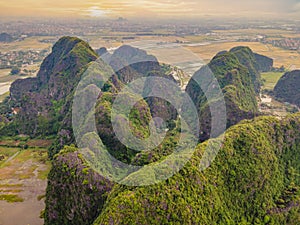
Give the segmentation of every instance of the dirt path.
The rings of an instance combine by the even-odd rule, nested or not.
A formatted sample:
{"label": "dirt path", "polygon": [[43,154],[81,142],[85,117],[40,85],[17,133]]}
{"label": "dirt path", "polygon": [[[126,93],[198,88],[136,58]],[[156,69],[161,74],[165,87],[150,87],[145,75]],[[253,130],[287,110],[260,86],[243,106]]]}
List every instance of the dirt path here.
{"label": "dirt path", "polygon": [[13,160],[20,152],[16,152],[14,155],[7,159],[4,163],[7,163]]}

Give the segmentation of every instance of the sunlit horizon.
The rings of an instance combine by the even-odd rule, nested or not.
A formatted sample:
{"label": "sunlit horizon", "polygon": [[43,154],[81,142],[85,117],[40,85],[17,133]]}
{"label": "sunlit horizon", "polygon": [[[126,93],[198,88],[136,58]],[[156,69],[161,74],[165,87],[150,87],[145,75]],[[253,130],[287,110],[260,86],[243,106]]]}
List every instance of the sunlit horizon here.
{"label": "sunlit horizon", "polygon": [[14,0],[13,3],[5,1],[0,1],[0,14],[2,18],[21,17],[41,17],[70,18],[104,18],[111,19],[121,17],[132,19],[136,18],[157,19],[190,19],[208,16],[225,17],[238,17],[255,18],[260,17],[264,18],[273,17],[285,17],[300,18],[300,0],[274,0],[276,1],[268,0],[264,1],[254,0],[250,2],[233,0],[226,1],[218,0],[204,1],[206,0],[185,0],[187,1],[175,0],[110,0],[98,1],[92,0],[88,1],[76,0],[67,0],[63,1],[53,0],[52,1],[46,0],[37,1],[33,0]]}

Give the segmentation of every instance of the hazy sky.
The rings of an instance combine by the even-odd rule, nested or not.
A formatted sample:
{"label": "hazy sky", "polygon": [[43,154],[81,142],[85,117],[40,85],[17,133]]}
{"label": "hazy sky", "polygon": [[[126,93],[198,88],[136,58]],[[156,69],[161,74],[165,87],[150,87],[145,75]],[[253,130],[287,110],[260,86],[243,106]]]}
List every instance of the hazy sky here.
{"label": "hazy sky", "polygon": [[192,17],[198,17],[206,15],[214,15],[225,16],[223,15],[255,17],[262,16],[286,16],[284,15],[300,16],[300,0],[213,0],[8,0],[0,0],[0,16],[53,16],[57,17],[64,16],[71,16],[78,17],[82,16],[89,17],[111,17],[115,18],[120,16],[129,18],[140,17],[156,18],[161,17],[171,18]]}

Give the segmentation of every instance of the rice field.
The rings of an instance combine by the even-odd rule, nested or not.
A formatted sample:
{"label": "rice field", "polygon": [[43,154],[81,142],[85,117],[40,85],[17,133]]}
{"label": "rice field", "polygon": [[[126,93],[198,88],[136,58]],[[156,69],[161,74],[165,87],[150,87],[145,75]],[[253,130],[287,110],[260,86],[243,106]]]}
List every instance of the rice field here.
{"label": "rice field", "polygon": [[263,81],[264,79],[263,89],[268,90],[273,90],[277,83],[284,73],[278,72],[266,72],[268,73],[263,73],[261,74]]}
{"label": "rice field", "polygon": [[[13,225],[24,224],[30,224],[43,225],[43,219],[39,218],[41,210],[44,210],[45,204],[39,196],[44,196],[47,183],[47,175],[51,167],[51,164],[48,160],[47,153],[47,149],[30,149],[24,150],[20,148],[16,148],[0,146],[0,156],[4,155],[5,159],[0,162],[0,224],[9,224]],[[14,221],[10,219],[14,217]]]}
{"label": "rice field", "polygon": [[299,68],[300,68],[300,55],[298,52],[290,50],[286,50],[267,44],[263,44],[259,42],[219,42],[217,43],[210,43],[206,45],[198,46],[187,46],[186,48],[190,50],[196,54],[206,62],[209,62],[211,58],[221,51],[225,50],[229,50],[234,47],[239,46],[246,46],[250,47],[253,51],[264,55],[274,59],[274,67],[281,67],[282,65],[289,70],[293,70]]}
{"label": "rice field", "polygon": [[47,37],[30,37],[25,39],[22,41],[16,41],[9,43],[0,43],[0,50],[1,52],[16,51],[37,50],[41,50],[46,49],[52,46],[52,44],[50,43],[43,43],[38,40],[47,39]]}

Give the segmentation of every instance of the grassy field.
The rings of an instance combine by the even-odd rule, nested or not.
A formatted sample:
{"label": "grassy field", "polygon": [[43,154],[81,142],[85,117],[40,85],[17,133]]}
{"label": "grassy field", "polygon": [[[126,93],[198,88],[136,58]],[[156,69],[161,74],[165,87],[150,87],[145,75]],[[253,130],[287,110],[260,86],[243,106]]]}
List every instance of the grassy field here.
{"label": "grassy field", "polygon": [[184,41],[187,41],[192,43],[207,42],[215,40],[215,38],[213,37],[208,36],[204,35],[198,35],[194,36],[186,36],[184,37]]}
{"label": "grassy field", "polygon": [[15,194],[0,194],[0,201],[7,201],[8,203],[23,202],[24,200],[24,199]]}
{"label": "grassy field", "polygon": [[268,73],[263,73],[261,74],[263,81],[264,79],[263,89],[268,90],[273,90],[275,86],[284,73],[278,72],[266,72]]}
{"label": "grassy field", "polygon": [[[35,74],[33,74],[29,76],[12,75],[10,75],[11,69],[0,69],[0,83],[8,82],[12,82],[16,80],[17,79],[22,79],[28,77],[33,77],[37,75]],[[26,68],[26,69],[31,70],[35,70],[37,71],[39,69],[40,65],[36,64],[35,65],[31,65],[27,67]]]}
{"label": "grassy field", "polygon": [[0,147],[0,156],[4,156],[4,159],[0,161],[0,168],[2,167],[2,163],[3,165],[4,163],[7,159],[15,154],[20,151],[20,148],[3,147],[2,147]]}
{"label": "grassy field", "polygon": [[[27,179],[33,176],[36,169],[38,174],[44,180],[50,168],[50,163],[48,159],[47,147],[51,146],[52,140],[38,140],[40,139],[32,140],[28,140],[24,139],[23,141],[19,140],[15,140],[10,138],[4,138],[0,142],[0,156],[2,156],[2,160],[0,162],[0,180],[12,178],[19,179]],[[23,164],[28,164],[27,169],[22,171],[22,173],[17,172],[19,167]],[[47,169],[43,170],[39,170],[39,164],[44,165]],[[27,146],[27,149],[24,149],[24,146]]]}
{"label": "grassy field", "polygon": [[[11,160],[2,162],[0,169],[0,180],[13,178],[20,179],[24,179],[29,178],[33,176],[33,172],[38,168],[37,164],[41,163],[43,164],[47,162],[48,161],[47,156],[47,150],[45,149],[32,149],[26,150],[18,149],[18,154]],[[10,149],[0,148],[0,154],[6,153]],[[26,164],[26,169],[22,169],[22,171],[19,170],[22,165]],[[14,151],[14,149],[11,150]]]}
{"label": "grassy field", "polygon": [[0,147],[0,155],[4,155],[5,159],[0,163],[0,201],[13,202],[23,202],[24,197],[25,197],[23,192],[26,191],[26,186],[24,186],[24,183],[29,182],[34,182],[38,180],[43,180],[45,181],[50,170],[51,164],[48,160],[47,149],[33,149],[23,150],[20,148],[16,148]]}

